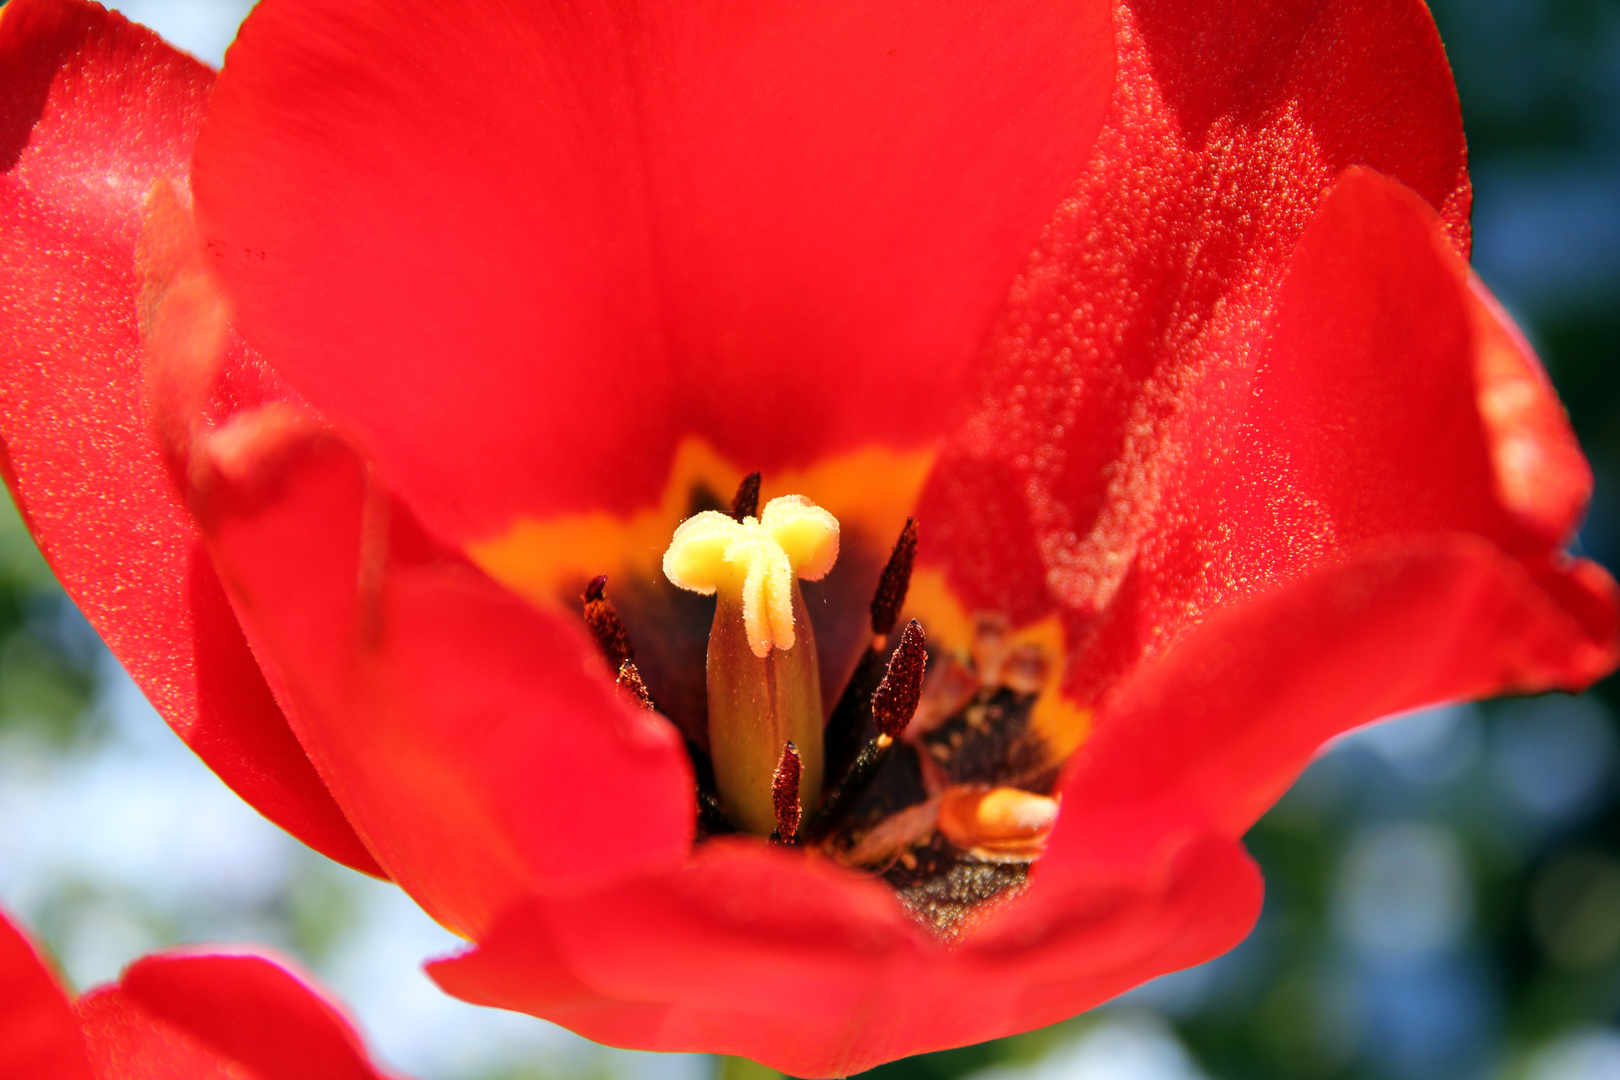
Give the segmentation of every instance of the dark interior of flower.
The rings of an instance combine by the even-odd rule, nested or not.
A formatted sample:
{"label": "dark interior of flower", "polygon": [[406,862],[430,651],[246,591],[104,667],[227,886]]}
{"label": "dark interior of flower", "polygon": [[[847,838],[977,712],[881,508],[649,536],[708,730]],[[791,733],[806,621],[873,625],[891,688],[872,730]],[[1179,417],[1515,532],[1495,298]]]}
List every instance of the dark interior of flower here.
{"label": "dark interior of flower", "polygon": [[[665,679],[677,699],[701,698],[666,705],[647,688],[625,623],[608,596],[606,577],[592,579],[583,596],[583,616],[623,688],[641,707],[664,710],[683,729],[695,772],[698,843],[722,834],[753,833],[779,844],[812,848],[853,870],[881,877],[920,922],[945,939],[963,933],[978,914],[1020,891],[1056,820],[1057,801],[1051,796],[1063,761],[1034,723],[1037,701],[1051,683],[1051,660],[1038,645],[1014,643],[1006,618],[988,613],[975,617],[972,645],[962,656],[930,644],[917,619],[898,628],[917,550],[918,522],[909,518],[888,556],[871,599],[865,644],[832,709],[823,711],[816,642],[798,580],[824,576],[837,556],[838,522],[806,499],[791,495],[760,506],[761,477],[745,477],[726,511],[712,494],[697,493],[693,512],[677,530],[663,564],[666,576],[703,607],[664,597],[674,636],[700,612],[709,624],[704,683]],[[640,581],[633,585],[641,608],[657,590]]]}

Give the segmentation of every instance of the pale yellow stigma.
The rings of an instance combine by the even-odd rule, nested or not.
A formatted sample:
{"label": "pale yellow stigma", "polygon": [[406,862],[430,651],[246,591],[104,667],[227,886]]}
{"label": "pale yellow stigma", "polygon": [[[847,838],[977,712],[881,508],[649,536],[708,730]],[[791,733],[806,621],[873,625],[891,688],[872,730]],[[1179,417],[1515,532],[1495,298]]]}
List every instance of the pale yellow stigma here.
{"label": "pale yellow stigma", "polygon": [[723,590],[729,598],[741,600],[743,623],[751,652],[765,659],[774,648],[787,651],[796,643],[793,596],[794,579],[819,580],[832,568],[838,554],[839,524],[830,513],[799,495],[788,495],[769,501],[758,518],[746,517],[741,522],[719,511],[704,511],[679,525],[663,558],[663,573],[676,586],[708,596]]}

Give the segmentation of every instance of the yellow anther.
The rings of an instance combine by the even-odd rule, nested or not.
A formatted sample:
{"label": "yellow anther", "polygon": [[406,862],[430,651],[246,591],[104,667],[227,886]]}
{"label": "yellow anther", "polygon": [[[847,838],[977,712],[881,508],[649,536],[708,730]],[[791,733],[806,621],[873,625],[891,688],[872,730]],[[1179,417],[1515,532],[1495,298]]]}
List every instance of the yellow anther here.
{"label": "yellow anther", "polygon": [[663,558],[664,573],[674,585],[709,596],[724,589],[730,599],[741,600],[743,622],[751,652],[763,659],[774,649],[791,650],[796,640],[792,596],[794,579],[819,580],[830,570],[838,554],[839,525],[834,516],[801,496],[791,495],[770,500],[758,518],[748,517],[740,522],[719,511],[706,511],[684,521],[677,529]]}

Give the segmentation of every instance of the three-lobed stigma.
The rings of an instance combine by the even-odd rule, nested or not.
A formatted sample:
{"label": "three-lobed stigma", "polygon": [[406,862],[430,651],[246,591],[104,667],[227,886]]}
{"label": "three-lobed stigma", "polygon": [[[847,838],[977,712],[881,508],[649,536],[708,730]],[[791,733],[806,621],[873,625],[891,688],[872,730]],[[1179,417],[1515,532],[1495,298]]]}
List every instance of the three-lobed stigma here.
{"label": "three-lobed stigma", "polygon": [[748,643],[755,656],[765,659],[772,649],[792,650],[799,631],[793,615],[792,594],[798,579],[818,581],[831,569],[838,555],[839,525],[833,515],[802,496],[792,495],[772,499],[758,517],[746,516],[739,520],[718,511],[706,511],[689,518],[677,528],[663,558],[663,572],[678,587],[705,595],[724,594],[724,598],[739,603]]}

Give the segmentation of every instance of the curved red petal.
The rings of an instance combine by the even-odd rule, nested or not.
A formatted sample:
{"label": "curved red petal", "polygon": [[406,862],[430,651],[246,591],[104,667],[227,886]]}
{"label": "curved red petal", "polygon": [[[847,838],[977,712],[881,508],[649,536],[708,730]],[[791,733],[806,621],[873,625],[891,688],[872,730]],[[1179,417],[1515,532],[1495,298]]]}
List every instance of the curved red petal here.
{"label": "curved red petal", "polygon": [[151,1076],[130,1066],[130,1056],[151,1055],[156,1060],[169,1046],[179,1055],[208,1059],[208,1072],[173,1071],[157,1074],[190,1077],[249,1075],[255,1080],[379,1080],[384,1074],[370,1063],[362,1041],[340,1009],[309,981],[287,969],[287,962],[257,955],[182,951],[145,956],[125,970],[118,985],[88,995],[83,1010],[87,1027],[105,1069],[104,1080]]}
{"label": "curved red petal", "polygon": [[192,1032],[181,1029],[150,1014],[113,984],[92,990],[79,999],[75,1006],[97,1080],[235,1080],[244,1070]]}
{"label": "curved red petal", "polygon": [[0,1074],[11,1080],[93,1080],[85,1044],[69,998],[40,953],[4,912],[0,912]]}
{"label": "curved red petal", "polygon": [[142,399],[135,252],[143,199],[156,179],[181,180],[213,78],[206,68],[116,15],[77,0],[13,0],[0,23],[0,277],[0,319],[8,329],[0,346],[0,423],[6,479],[38,544],[72,597],[169,723],[227,784],[269,817],[320,851],[368,873],[380,872],[311,768],[271,697],[163,465]]}
{"label": "curved red petal", "polygon": [[195,158],[199,219],[248,337],[325,413],[359,434],[431,526],[459,540],[484,537],[525,514],[604,508],[622,512],[657,499],[681,434],[698,433],[743,467],[775,471],[870,442],[915,444],[936,438],[1013,274],[1089,151],[1112,84],[1111,16],[1102,0],[1014,0],[1004,3],[839,0],[820,4],[536,4],[275,0],[248,18],[222,76]]}
{"label": "curved red petal", "polygon": [[[1474,285],[1429,208],[1404,186],[1365,170],[1349,170],[1327,196],[1295,249],[1259,356],[1191,398],[1150,498],[1155,530],[1126,558],[1127,571],[1102,610],[1069,609],[1064,619],[1075,642],[1070,689],[1098,703],[1093,740],[1083,751],[1044,871],[1057,873],[1077,835],[1122,857],[1138,857],[1178,830],[1223,829],[1235,836],[1283,791],[1321,742],[1340,731],[1402,709],[1496,693],[1581,688],[1612,669],[1619,657],[1615,587],[1600,567],[1563,558],[1552,548],[1571,527],[1590,480],[1567,422],[1540,369]],[[1129,789],[1106,823],[1088,819],[1084,807],[1118,789]],[[1167,672],[1197,672],[1194,685],[1150,691]],[[1189,770],[1186,784],[1163,775],[1135,780],[1160,768]],[[1233,663],[1212,661],[1199,650],[1226,650]],[[1272,695],[1294,694],[1286,706],[1266,707]]]}
{"label": "curved red petal", "polygon": [[1546,547],[1558,547],[1574,534],[1584,515],[1593,489],[1593,477],[1565,411],[1531,346],[1483,283],[1470,272],[1467,303],[1474,340],[1475,369],[1480,409],[1493,464],[1496,494],[1505,509]]}
{"label": "curved red petal", "polygon": [[212,438],[225,471],[195,489],[192,500],[233,603],[316,766],[384,868],[438,920],[467,933],[478,933],[504,905],[535,889],[579,888],[644,866],[677,863],[691,842],[694,810],[690,767],[680,737],[667,722],[632,706],[617,691],[576,616],[538,611],[499,588],[459,556],[437,547],[344,442],[293,421],[279,428],[250,412]]}
{"label": "curved red petal", "polygon": [[973,415],[947,446],[918,514],[925,524],[922,561],[949,564],[952,585],[969,609],[1006,610],[1019,622],[1033,621],[1059,605],[1096,610],[1109,606],[1168,517],[1161,499],[1187,472],[1221,467],[1223,458],[1196,459],[1185,444],[1222,426],[1244,400],[1247,375],[1265,347],[1267,320],[1296,245],[1328,187],[1346,167],[1364,165],[1398,179],[1434,208],[1452,242],[1465,251],[1470,197],[1457,96],[1433,22],[1420,0],[1183,4],[1167,0],[1125,0],[1116,13],[1119,59],[1118,91],[1088,170],[1047,228],[989,342]]}
{"label": "curved red petal", "polygon": [[609,1044],[660,1050],[701,1050],[743,1055],[798,1077],[844,1076],[902,1056],[961,1045],[1030,1029],[1077,1013],[1158,974],[1209,958],[1233,946],[1251,927],[1261,901],[1258,875],[1240,846],[1228,840],[1190,843],[1150,876],[1095,878],[1043,897],[1032,891],[1018,906],[1033,905],[1009,933],[987,933],[954,947],[932,940],[900,908],[886,887],[834,867],[750,843],[710,842],[677,873],[642,878],[587,895],[533,900],[510,911],[473,952],[430,965],[430,973],[447,991],[471,1001],[531,1012]]}
{"label": "curved red petal", "polygon": [[1212,830],[1236,838],[1282,794],[1325,741],[1350,728],[1399,711],[1495,693],[1582,687],[1613,668],[1620,654],[1615,632],[1620,593],[1606,573],[1588,562],[1545,567],[1538,576],[1476,535],[1414,537],[1373,546],[1251,601],[1228,606],[1187,635],[1165,657],[1139,668],[1097,718],[1097,732],[1078,753],[1063,787],[1063,811],[1040,869],[1056,877],[1120,863],[1133,865],[1176,837]]}
{"label": "curved red petal", "polygon": [[[1019,588],[1014,608],[1041,615],[1060,605],[1069,633],[1068,691],[1077,699],[1096,703],[1139,661],[1163,651],[1207,613],[1296,576],[1370,541],[1467,530],[1533,567],[1545,563],[1579,517],[1591,479],[1567,421],[1538,363],[1470,278],[1432,209],[1403,185],[1365,169],[1351,169],[1327,193],[1294,249],[1251,349],[1208,357],[1154,408],[1166,409],[1156,434],[1106,475],[1113,492],[1103,504],[1048,504],[1035,518],[1096,508],[1091,531],[1054,538],[1036,529],[1021,560],[998,552],[999,564],[1023,567],[998,585]],[[1001,500],[1004,505],[1029,488],[1009,478]]]}

